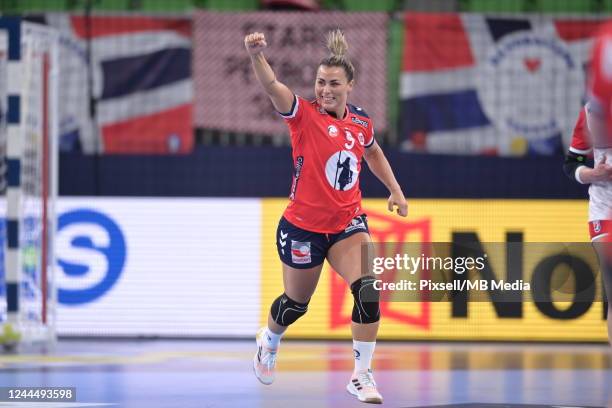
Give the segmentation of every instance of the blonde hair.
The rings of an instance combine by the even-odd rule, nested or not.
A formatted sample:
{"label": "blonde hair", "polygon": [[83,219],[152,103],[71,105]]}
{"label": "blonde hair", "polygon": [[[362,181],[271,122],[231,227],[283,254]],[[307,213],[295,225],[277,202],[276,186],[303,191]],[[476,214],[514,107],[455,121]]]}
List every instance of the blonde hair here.
{"label": "blonde hair", "polygon": [[335,66],[342,67],[345,71],[349,83],[354,77],[354,67],[348,57],[348,44],[344,35],[340,29],[332,30],[327,34],[326,45],[331,54],[322,60],[319,65],[330,66]]}

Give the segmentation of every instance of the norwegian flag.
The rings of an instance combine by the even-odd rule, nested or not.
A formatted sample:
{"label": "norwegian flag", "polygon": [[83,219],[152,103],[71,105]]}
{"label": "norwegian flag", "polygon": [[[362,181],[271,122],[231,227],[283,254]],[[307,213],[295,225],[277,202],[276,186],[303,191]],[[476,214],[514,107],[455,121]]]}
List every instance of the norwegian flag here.
{"label": "norwegian flag", "polygon": [[564,19],[538,16],[528,17],[500,17],[475,14],[446,14],[410,13],[405,15],[405,31],[400,94],[401,103],[400,134],[409,149],[428,152],[458,154],[523,155],[550,155],[564,151],[563,142],[569,140],[573,123],[584,101],[585,89],[585,76],[593,34],[601,23],[598,18]]}
{"label": "norwegian flag", "polygon": [[[82,16],[62,14],[47,14],[46,19],[48,24],[59,29],[62,34],[60,56],[60,99],[62,103],[59,109],[62,143],[67,144],[77,138],[86,152],[125,153],[183,153],[191,151],[193,146],[191,55],[191,21],[187,18],[161,18],[138,16],[93,16],[88,20]],[[86,53],[88,35],[91,39],[91,55],[93,67],[93,95],[97,101],[95,122],[90,121],[88,86],[88,73]]]}

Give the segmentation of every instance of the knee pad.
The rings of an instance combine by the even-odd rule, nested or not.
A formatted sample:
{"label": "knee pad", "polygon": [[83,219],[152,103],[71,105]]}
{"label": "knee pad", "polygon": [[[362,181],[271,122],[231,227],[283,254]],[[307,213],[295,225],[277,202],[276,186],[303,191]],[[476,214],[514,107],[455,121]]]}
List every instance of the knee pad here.
{"label": "knee pad", "polygon": [[305,314],[307,310],[308,303],[299,303],[293,300],[284,293],[274,301],[271,307],[271,316],[276,323],[282,326],[288,326],[293,323],[299,318]]}
{"label": "knee pad", "polygon": [[374,284],[375,278],[371,276],[364,276],[351,284],[351,291],[354,298],[354,304],[352,314],[352,322],[363,324],[378,322],[380,318],[380,310],[379,305],[380,295],[379,291],[374,288]]}

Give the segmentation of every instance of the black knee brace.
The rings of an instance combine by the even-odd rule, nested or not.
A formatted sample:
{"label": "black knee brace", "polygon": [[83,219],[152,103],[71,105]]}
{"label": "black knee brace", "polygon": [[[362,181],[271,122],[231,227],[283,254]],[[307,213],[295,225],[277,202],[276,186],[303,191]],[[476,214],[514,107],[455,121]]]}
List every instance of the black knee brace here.
{"label": "black knee brace", "polygon": [[276,323],[282,326],[288,326],[293,323],[299,318],[305,314],[307,310],[308,303],[299,303],[293,300],[284,293],[274,301],[271,307],[271,316]]}
{"label": "black knee brace", "polygon": [[375,278],[371,276],[364,276],[351,284],[351,291],[354,298],[354,304],[352,314],[352,321],[361,324],[378,322],[380,318],[380,310],[379,305],[380,295],[379,291],[374,288],[374,284]]}

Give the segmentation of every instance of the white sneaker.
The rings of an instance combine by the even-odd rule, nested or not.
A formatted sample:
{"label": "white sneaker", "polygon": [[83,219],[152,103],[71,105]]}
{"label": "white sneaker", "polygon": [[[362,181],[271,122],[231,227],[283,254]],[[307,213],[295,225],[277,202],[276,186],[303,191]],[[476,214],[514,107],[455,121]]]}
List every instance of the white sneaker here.
{"label": "white sneaker", "polygon": [[266,385],[272,384],[275,378],[276,350],[268,349],[263,343],[263,338],[266,328],[264,327],[258,331],[256,336],[257,352],[253,359],[253,370],[258,380],[262,383]]}
{"label": "white sneaker", "polygon": [[377,389],[377,386],[373,378],[372,371],[370,370],[364,370],[362,371],[354,371],[350,381],[346,388],[349,393],[357,397],[361,402],[377,404],[382,404],[383,398]]}

